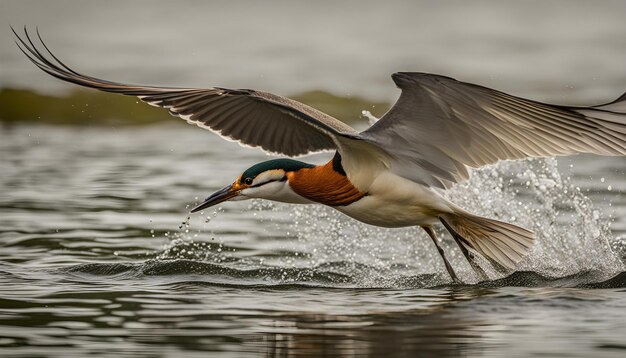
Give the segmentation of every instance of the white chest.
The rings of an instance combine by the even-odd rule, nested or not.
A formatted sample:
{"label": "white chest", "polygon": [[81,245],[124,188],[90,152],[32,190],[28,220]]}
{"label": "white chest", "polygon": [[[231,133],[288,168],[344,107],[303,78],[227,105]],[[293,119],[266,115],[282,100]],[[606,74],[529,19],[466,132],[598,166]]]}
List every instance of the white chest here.
{"label": "white chest", "polygon": [[430,225],[438,222],[438,215],[445,212],[452,212],[451,204],[444,198],[431,189],[424,186],[400,177],[387,171],[377,177],[372,183],[368,191],[368,195],[350,205],[335,207],[339,211],[355,219],[372,225],[384,227],[400,227],[420,225]]}

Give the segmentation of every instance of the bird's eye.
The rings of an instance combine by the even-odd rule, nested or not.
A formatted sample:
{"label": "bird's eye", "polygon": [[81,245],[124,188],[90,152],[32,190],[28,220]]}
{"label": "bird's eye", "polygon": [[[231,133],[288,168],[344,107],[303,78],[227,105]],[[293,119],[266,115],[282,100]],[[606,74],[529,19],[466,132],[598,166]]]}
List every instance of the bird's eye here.
{"label": "bird's eye", "polygon": [[253,179],[249,177],[244,179],[244,183],[247,185],[251,185],[253,181]]}

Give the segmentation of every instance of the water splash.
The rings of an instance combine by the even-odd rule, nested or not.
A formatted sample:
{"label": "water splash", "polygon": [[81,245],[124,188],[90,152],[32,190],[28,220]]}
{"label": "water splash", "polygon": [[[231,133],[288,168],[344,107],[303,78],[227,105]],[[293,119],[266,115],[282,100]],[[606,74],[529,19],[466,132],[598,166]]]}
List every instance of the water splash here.
{"label": "water splash", "polygon": [[[282,274],[271,274],[291,284],[312,276],[304,272],[341,277],[337,285],[349,284],[358,287],[428,287],[449,283],[448,278],[440,258],[433,245],[420,228],[385,229],[362,224],[341,214],[330,208],[318,205],[298,206],[255,200],[248,207],[256,221],[267,230],[284,233],[273,258],[267,260],[261,255],[239,255],[236,247],[222,241],[219,234],[211,231],[211,220],[219,215],[218,210],[201,217],[202,225],[194,230],[191,224],[195,217],[185,219],[177,232],[167,234],[173,239],[157,254],[156,260],[193,260],[218,264],[231,269],[247,270],[252,269],[270,272],[278,270]],[[609,228],[610,217],[594,207],[590,199],[565,176],[558,171],[556,159],[538,159],[518,162],[504,162],[475,171],[469,181],[456,186],[445,194],[454,202],[473,213],[506,221],[534,230],[537,235],[537,243],[518,267],[518,271],[547,278],[582,277],[598,282],[609,279],[624,270],[619,248],[624,248],[623,240],[613,237]],[[479,280],[445,230],[438,230],[440,241],[461,279],[468,283],[475,283]],[[503,275],[490,268],[490,264],[483,260],[482,265],[493,280],[503,280]],[[516,275],[512,283],[520,280]]]}
{"label": "water splash", "polygon": [[[624,246],[623,240],[613,237],[609,227],[611,218],[595,208],[592,202],[569,178],[560,174],[556,159],[534,159],[536,160],[504,162],[475,171],[469,181],[456,186],[445,194],[455,203],[477,214],[514,223],[534,230],[537,235],[537,242],[526,259],[519,264],[518,270],[533,272],[549,277],[563,277],[591,271],[604,273],[599,279],[607,279],[624,270],[624,264],[619,253],[615,248]],[[378,228],[358,223],[339,214],[332,209],[321,207],[300,206],[292,209],[291,215],[301,244],[305,246],[311,254],[311,265],[319,265],[325,262],[347,261],[375,268],[375,273],[358,279],[363,286],[393,286],[407,278],[434,272],[444,272],[441,260],[430,242],[419,228],[389,229]],[[438,233],[453,265],[458,268],[460,277],[466,282],[477,282],[478,278],[473,272],[454,243],[441,229]],[[488,262],[482,261],[492,279],[502,279],[503,275],[490,268]]]}
{"label": "water splash", "polygon": [[619,240],[614,238],[610,230],[610,217],[596,209],[590,199],[574,184],[569,176],[564,176],[558,171],[556,158],[517,161],[504,162],[474,172],[470,181],[454,187],[448,194],[452,200],[477,214],[500,219],[532,229],[537,234],[537,241],[530,254],[519,266],[517,270],[526,270],[557,277],[571,275],[588,270],[602,271],[611,277],[625,268],[620,256],[611,248],[611,243]]}
{"label": "water splash", "polygon": [[[178,227],[178,231],[169,231],[164,233],[164,237],[171,239],[162,249],[155,258],[158,260],[190,260],[207,261],[217,263],[227,261],[231,258],[228,255],[229,252],[235,252],[235,248],[225,247],[222,241],[215,242],[215,235],[209,229],[208,225],[213,218],[217,217],[220,210],[214,210],[207,214],[201,211],[200,216],[203,222],[201,226],[196,228],[192,227],[192,217],[188,216]],[[201,241],[195,241],[200,235],[205,236],[210,233],[211,242]]]}

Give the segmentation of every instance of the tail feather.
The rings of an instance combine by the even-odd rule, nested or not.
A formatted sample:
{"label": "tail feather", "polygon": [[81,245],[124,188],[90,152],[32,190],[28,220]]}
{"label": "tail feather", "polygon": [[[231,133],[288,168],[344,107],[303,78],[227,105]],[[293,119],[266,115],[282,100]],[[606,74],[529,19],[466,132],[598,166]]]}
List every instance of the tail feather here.
{"label": "tail feather", "polygon": [[456,239],[462,245],[471,252],[477,252],[486,258],[508,269],[513,269],[518,262],[528,253],[534,242],[535,237],[533,232],[518,226],[500,221],[481,217],[467,213],[441,214],[440,220]]}

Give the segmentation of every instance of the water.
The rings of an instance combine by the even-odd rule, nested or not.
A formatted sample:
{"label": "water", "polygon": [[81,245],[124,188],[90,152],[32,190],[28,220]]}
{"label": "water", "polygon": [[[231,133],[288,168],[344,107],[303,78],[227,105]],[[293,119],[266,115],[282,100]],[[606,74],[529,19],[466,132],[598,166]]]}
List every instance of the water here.
{"label": "water", "polygon": [[[507,277],[487,268],[490,280],[480,284],[448,235],[438,232],[464,285],[451,285],[434,247],[419,229],[382,229],[359,224],[330,209],[317,206],[292,206],[263,202],[233,202],[188,218],[187,210],[215,190],[234,180],[244,168],[267,157],[173,120],[171,124],[139,127],[85,127],[0,124],[0,356],[116,356],[141,357],[221,355],[225,357],[319,355],[476,357],[531,356],[623,357],[626,352],[626,183],[626,159],[585,156],[498,164],[475,172],[470,182],[455,187],[449,194],[452,200],[476,213],[518,223],[537,231],[539,241],[517,271]],[[0,86],[59,93],[72,88],[36,71],[13,46],[8,26],[37,25],[56,53],[79,70],[108,79],[139,83],[203,87],[208,85],[264,89],[286,95],[319,88],[339,95],[394,100],[398,93],[388,75],[399,70],[443,73],[539,100],[570,104],[594,104],[614,99],[625,90],[626,30],[624,1],[583,2],[557,1],[494,2],[486,1],[311,2],[257,2],[134,1],[130,2],[0,0]],[[327,157],[306,158],[318,163]]]}
{"label": "water", "polygon": [[490,271],[491,281],[477,284],[473,273],[451,241],[443,242],[466,285],[451,285],[435,250],[420,230],[413,228],[392,230],[369,227],[318,206],[290,206],[264,202],[235,202],[187,219],[187,208],[234,178],[250,164],[265,158],[262,154],[223,141],[192,126],[174,123],[144,127],[105,128],[20,125],[1,128],[0,135],[1,166],[0,269],[0,354],[11,356],[84,356],[88,354],[158,357],[203,355],[207,352],[220,352],[225,356],[353,354],[379,356],[393,351],[399,355],[480,356],[563,354],[570,356],[622,356],[626,347],[622,332],[626,319],[625,180],[623,159],[586,157],[560,160],[558,167],[554,160],[505,163],[476,172],[470,182],[451,191],[453,199],[476,212],[515,221],[538,230],[539,242],[518,272],[506,277]]}

